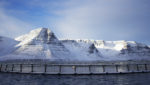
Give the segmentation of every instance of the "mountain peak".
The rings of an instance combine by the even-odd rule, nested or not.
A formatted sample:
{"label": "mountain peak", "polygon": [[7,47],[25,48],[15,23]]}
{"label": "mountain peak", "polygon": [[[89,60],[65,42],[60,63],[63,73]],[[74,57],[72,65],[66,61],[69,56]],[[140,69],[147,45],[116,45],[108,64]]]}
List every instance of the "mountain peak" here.
{"label": "mountain peak", "polygon": [[22,44],[26,44],[30,45],[31,44],[46,43],[48,44],[53,43],[58,41],[57,37],[55,35],[50,29],[46,28],[40,28],[33,30],[29,32],[29,33],[24,35],[17,38],[16,39],[16,40],[21,41],[23,41]]}
{"label": "mountain peak", "polygon": [[50,29],[46,28],[40,28],[38,29],[33,30],[29,33],[34,34],[35,34],[35,39],[37,40],[46,42],[47,40],[47,44],[49,42],[57,39],[54,34]]}
{"label": "mountain peak", "polygon": [[34,32],[38,33],[48,31],[54,33],[48,28],[40,27],[42,28],[38,28],[30,31],[30,33],[34,33]]}

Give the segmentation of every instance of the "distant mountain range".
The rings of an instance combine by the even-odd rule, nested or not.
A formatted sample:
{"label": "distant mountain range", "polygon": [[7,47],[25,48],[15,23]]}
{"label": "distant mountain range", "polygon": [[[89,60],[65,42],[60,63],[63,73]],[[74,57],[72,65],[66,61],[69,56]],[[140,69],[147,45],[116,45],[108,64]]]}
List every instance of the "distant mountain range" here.
{"label": "distant mountain range", "polygon": [[59,40],[52,31],[47,28],[40,28],[33,30],[27,34],[21,36],[14,39],[12,39],[5,37],[0,36],[0,60],[4,60],[21,59],[39,59],[58,60],[63,60],[70,61],[68,60],[87,61],[104,60],[108,61],[113,60],[149,60],[150,58],[150,47],[147,45],[135,42],[136,41],[113,41],[93,40],[79,40],[81,39],[75,40],[67,39],[63,40]]}

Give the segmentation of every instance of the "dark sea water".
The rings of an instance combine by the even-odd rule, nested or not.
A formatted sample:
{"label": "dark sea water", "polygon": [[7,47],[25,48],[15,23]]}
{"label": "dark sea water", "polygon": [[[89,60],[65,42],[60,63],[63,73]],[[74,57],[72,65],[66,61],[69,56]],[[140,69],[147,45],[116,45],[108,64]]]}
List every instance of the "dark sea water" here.
{"label": "dark sea water", "polygon": [[0,73],[0,85],[150,85],[150,73],[142,73],[126,74],[119,74],[103,75],[42,75],[32,74],[34,75],[28,74],[23,74],[7,73]]}

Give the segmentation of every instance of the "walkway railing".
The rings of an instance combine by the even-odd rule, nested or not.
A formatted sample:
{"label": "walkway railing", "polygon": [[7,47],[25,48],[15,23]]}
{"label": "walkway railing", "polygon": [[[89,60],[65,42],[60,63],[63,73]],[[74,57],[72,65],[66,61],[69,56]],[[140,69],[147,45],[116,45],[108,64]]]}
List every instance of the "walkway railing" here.
{"label": "walkway railing", "polygon": [[37,73],[41,74],[39,73],[52,74],[97,74],[114,73],[123,73],[140,72],[150,72],[150,64],[136,64],[120,65],[70,65],[72,64],[64,65],[66,64],[62,65],[59,65],[55,64],[57,65],[43,64],[0,64],[0,71],[3,72],[10,72],[27,73]]}

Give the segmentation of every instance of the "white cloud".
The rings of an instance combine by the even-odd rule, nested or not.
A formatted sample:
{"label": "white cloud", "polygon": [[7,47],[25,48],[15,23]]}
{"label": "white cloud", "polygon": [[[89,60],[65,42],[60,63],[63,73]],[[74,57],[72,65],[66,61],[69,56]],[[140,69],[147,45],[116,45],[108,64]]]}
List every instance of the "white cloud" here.
{"label": "white cloud", "polygon": [[15,37],[19,35],[23,34],[29,31],[32,27],[32,25],[30,25],[30,24],[20,20],[10,15],[9,15],[5,12],[6,10],[1,7],[0,10],[0,36]]}
{"label": "white cloud", "polygon": [[85,38],[102,39],[109,40],[126,39],[130,39],[137,36],[140,32],[140,30],[134,30],[137,28],[131,28],[134,26],[128,26],[131,20],[129,18],[134,16],[136,13],[136,15],[141,14],[141,8],[135,5],[133,5],[134,1],[132,2],[129,0],[111,0],[113,1],[107,0],[86,0],[82,2],[81,0],[70,0],[70,2],[64,2],[70,4],[65,4],[66,6],[65,8],[60,10],[56,10],[55,13],[60,16],[62,16],[63,17],[55,21],[57,32],[62,34],[57,34],[62,38]]}

